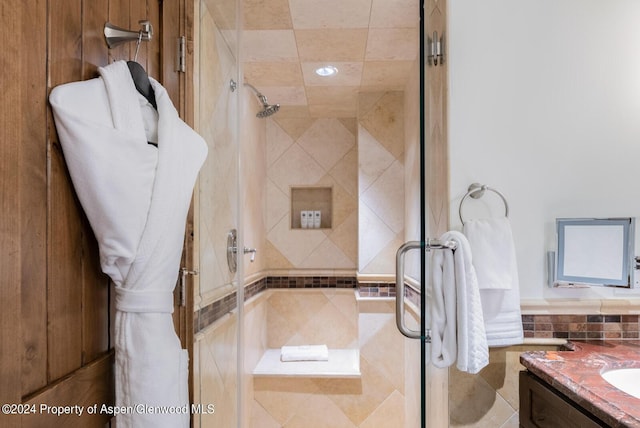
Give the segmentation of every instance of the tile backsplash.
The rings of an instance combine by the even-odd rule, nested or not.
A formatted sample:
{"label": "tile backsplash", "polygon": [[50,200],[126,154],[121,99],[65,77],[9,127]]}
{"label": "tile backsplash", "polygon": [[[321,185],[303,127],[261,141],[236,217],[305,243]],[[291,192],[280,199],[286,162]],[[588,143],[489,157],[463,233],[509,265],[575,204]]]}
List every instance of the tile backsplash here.
{"label": "tile backsplash", "polygon": [[525,338],[556,338],[580,340],[593,339],[639,339],[639,315],[523,315],[522,319]]}

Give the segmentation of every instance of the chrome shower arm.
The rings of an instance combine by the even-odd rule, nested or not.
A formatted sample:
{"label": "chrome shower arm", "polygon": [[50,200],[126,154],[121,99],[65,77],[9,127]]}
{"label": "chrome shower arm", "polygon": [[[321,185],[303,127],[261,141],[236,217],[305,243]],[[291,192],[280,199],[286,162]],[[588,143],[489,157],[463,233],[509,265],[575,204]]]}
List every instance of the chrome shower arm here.
{"label": "chrome shower arm", "polygon": [[252,85],[248,83],[245,82],[244,85],[252,89],[264,107],[268,107],[268,101],[266,97],[258,90]]}
{"label": "chrome shower arm", "polygon": [[251,88],[258,97],[263,97],[265,96],[252,85],[248,83],[247,84],[245,81],[244,86]]}
{"label": "chrome shower arm", "polygon": [[267,97],[257,90],[254,86],[250,84],[245,82],[243,86],[249,87],[255,94],[261,103],[263,108],[263,110],[257,113],[256,117],[260,118],[264,118],[276,113],[280,108],[279,104],[270,105],[268,102]]}

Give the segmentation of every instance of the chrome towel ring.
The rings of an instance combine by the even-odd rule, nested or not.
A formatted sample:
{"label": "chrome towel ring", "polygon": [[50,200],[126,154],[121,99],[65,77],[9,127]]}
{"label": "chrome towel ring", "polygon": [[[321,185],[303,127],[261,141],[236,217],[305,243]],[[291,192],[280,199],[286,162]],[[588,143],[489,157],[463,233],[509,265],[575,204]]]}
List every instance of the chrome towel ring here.
{"label": "chrome towel ring", "polygon": [[462,215],[462,208],[463,204],[468,197],[471,197],[475,199],[479,199],[484,195],[485,191],[490,191],[496,193],[502,200],[504,204],[505,208],[505,217],[508,217],[509,209],[507,201],[503,194],[497,190],[490,187],[486,185],[482,185],[478,183],[473,183],[468,187],[468,191],[461,200],[459,207],[459,216],[461,221],[464,226],[465,222]]}

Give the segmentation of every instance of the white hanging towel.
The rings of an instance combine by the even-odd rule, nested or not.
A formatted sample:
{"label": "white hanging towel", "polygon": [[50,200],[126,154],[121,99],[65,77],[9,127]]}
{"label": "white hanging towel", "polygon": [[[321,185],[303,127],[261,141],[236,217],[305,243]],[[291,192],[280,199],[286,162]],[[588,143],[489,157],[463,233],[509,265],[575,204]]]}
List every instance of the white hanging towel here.
{"label": "white hanging towel", "polygon": [[489,363],[489,357],[479,292],[468,241],[461,232],[452,231],[444,233],[439,240],[456,242],[458,248],[454,251],[446,249],[433,251],[432,260],[433,289],[431,330],[432,338],[432,362],[435,366],[443,368],[451,365],[455,362],[459,370],[473,374],[477,373]]}
{"label": "white hanging towel", "polygon": [[[133,410],[117,416],[117,425],[123,428],[168,427],[188,427],[190,416],[188,397],[188,356],[175,333],[171,314],[173,310],[173,290],[177,280],[185,230],[185,222],[196,177],[207,153],[206,143],[180,119],[165,89],[156,81],[150,78],[157,102],[157,124],[144,123],[152,116],[141,112],[140,96],[136,90],[126,63],[119,61],[99,69],[100,78],[62,85],[53,89],[50,96],[56,126],[66,161],[76,192],[99,243],[101,268],[112,279],[116,287],[115,345],[116,357],[116,406]],[[157,125],[158,149],[146,143],[149,126]]]}
{"label": "white hanging towel", "polygon": [[473,256],[473,264],[477,273],[488,345],[494,347],[514,345],[523,343],[523,333],[520,304],[519,282],[514,243],[510,223],[506,217],[468,220],[463,227],[463,231],[469,242]]}
{"label": "white hanging towel", "polygon": [[469,220],[464,224],[463,231],[469,242],[473,256],[473,263],[477,273],[479,289],[499,289],[506,290],[518,285],[518,279],[515,248],[510,223],[507,217],[486,219]]}

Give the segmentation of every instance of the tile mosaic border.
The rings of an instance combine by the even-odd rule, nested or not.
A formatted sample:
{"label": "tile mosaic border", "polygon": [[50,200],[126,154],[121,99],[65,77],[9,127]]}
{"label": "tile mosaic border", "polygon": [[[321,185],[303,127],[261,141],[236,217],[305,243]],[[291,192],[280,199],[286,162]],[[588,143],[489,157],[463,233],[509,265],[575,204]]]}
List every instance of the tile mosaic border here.
{"label": "tile mosaic border", "polygon": [[394,283],[371,282],[362,283],[358,283],[358,290],[361,297],[396,297],[396,288]]}
{"label": "tile mosaic border", "polygon": [[267,288],[271,289],[272,288],[355,288],[359,285],[356,277],[332,276],[269,276],[266,278],[267,284]]}
{"label": "tile mosaic border", "polygon": [[194,333],[197,333],[212,324],[226,314],[230,312],[237,307],[237,293],[234,292],[202,308],[195,312],[193,321],[194,325]]}

